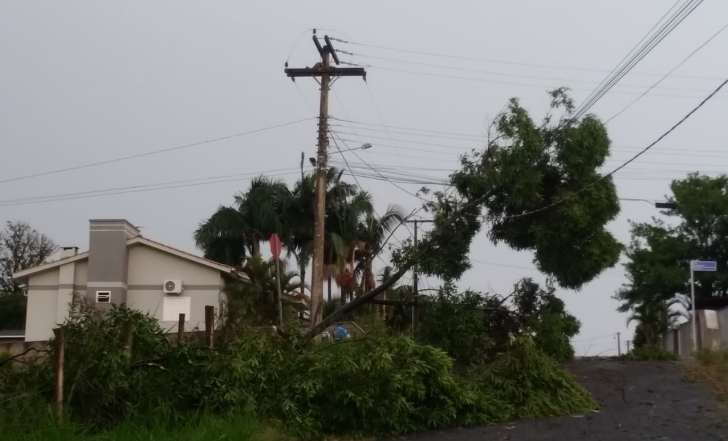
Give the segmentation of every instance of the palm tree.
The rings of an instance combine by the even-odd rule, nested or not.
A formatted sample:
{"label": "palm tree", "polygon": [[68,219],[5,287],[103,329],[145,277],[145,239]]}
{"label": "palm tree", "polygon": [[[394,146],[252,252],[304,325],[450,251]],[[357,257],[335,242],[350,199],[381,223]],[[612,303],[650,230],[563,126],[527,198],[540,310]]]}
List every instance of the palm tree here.
{"label": "palm tree", "polygon": [[362,244],[358,251],[360,263],[359,264],[361,275],[361,287],[364,292],[374,289],[376,285],[376,280],[373,268],[373,261],[382,250],[391,232],[400,225],[406,216],[403,209],[399,206],[395,205],[390,205],[384,215],[380,217],[373,212],[368,213],[358,227],[358,236]]}
{"label": "palm tree", "polygon": [[635,347],[648,346],[656,345],[658,343],[660,336],[666,333],[678,325],[678,319],[684,316],[683,312],[675,309],[674,306],[683,303],[678,299],[674,298],[666,301],[658,299],[647,301],[636,306],[627,321],[628,326],[632,321],[636,321],[638,324],[635,334],[635,339],[634,343]]}
{"label": "palm tree", "polygon": [[[305,279],[306,268],[311,260],[313,248],[313,225],[315,197],[316,175],[310,172],[294,185],[293,193],[293,200],[286,218],[290,234],[287,248],[295,253],[299,268],[302,286]],[[341,203],[356,194],[358,188],[352,184],[342,181],[343,171],[332,167],[327,170],[326,178],[327,182],[324,257],[324,268],[329,287],[329,300],[331,296],[331,280],[336,274],[336,266],[341,248],[336,231],[332,234],[336,211]]]}
{"label": "palm tree", "polygon": [[347,295],[352,296],[356,286],[355,260],[357,251],[365,247],[360,239],[359,230],[360,223],[374,212],[371,195],[366,192],[360,191],[347,198],[337,201],[333,204],[330,216],[327,220],[330,224],[329,232],[331,248],[337,256],[336,266],[337,270],[336,281],[341,291],[341,300],[344,304]]}
{"label": "palm tree", "polygon": [[[244,320],[257,325],[272,325],[278,323],[277,283],[274,259],[264,260],[259,254],[247,259],[242,271],[249,277],[249,282],[230,283],[226,288],[228,319],[233,325]],[[281,283],[282,301],[287,317],[292,311],[308,309],[310,301],[306,295],[298,291],[299,285],[293,281],[298,278],[298,273],[286,271],[285,262],[281,261]]]}
{"label": "palm tree", "polygon": [[285,228],[286,224],[282,220],[292,200],[291,194],[283,180],[275,180],[261,176],[252,180],[248,190],[235,196],[234,206],[222,206],[208,219],[200,224],[194,235],[197,246],[203,250],[205,257],[231,266],[240,267],[246,256],[260,255],[260,242],[268,239],[270,235],[276,233],[284,239],[290,234]]}

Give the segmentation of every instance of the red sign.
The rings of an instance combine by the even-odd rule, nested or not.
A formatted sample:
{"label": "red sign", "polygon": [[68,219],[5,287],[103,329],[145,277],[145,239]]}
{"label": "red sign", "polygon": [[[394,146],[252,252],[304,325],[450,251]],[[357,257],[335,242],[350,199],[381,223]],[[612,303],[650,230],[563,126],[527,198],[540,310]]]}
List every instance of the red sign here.
{"label": "red sign", "polygon": [[280,239],[277,235],[278,234],[272,234],[269,241],[270,242],[270,246],[271,252],[274,258],[279,258],[281,253],[282,247],[282,245]]}

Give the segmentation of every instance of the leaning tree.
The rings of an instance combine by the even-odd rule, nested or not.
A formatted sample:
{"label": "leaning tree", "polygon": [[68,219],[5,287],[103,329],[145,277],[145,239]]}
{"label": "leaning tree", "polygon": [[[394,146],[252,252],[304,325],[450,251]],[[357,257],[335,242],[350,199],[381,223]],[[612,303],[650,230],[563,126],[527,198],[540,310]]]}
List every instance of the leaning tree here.
{"label": "leaning tree", "polygon": [[392,255],[396,271],[381,284],[339,308],[311,328],[310,335],[317,335],[343,315],[363,305],[391,287],[416,263],[420,272],[450,280],[458,279],[470,266],[468,256],[471,243],[477,233],[485,229],[492,242],[505,244],[514,249],[532,252],[537,268],[563,288],[577,289],[617,263],[622,246],[606,229],[606,224],[618,215],[619,205],[615,186],[610,178],[599,172],[609,154],[610,141],[604,124],[591,114],[577,120],[571,117],[574,107],[564,88],[551,91],[550,111],[541,123],[537,123],[516,99],[512,99],[506,109],[494,119],[488,141],[483,151],[476,151],[462,157],[460,169],[450,176],[452,191],[434,193],[431,201],[424,206],[433,216],[433,228],[417,246],[408,241]]}

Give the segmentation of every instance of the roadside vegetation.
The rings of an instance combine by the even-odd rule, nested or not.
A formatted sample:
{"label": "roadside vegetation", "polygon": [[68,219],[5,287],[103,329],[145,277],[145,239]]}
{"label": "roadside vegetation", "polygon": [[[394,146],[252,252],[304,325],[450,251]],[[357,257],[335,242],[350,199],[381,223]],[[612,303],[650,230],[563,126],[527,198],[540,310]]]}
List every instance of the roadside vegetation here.
{"label": "roadside vegetation", "polygon": [[694,359],[689,362],[686,368],[689,378],[696,381],[701,381],[707,383],[715,393],[717,398],[723,403],[728,405],[728,350],[710,351],[705,350],[697,353]]}
{"label": "roadside vegetation", "polygon": [[[213,349],[199,335],[173,342],[151,317],[119,306],[102,313],[78,299],[65,326],[64,417],[55,423],[50,406],[53,398],[55,342],[36,360],[0,360],[0,425],[3,440],[18,441],[110,439],[251,439],[293,435],[301,438],[391,436],[426,430],[586,412],[597,408],[593,399],[560,364],[574,356],[569,342],[581,326],[556,295],[557,287],[578,289],[617,263],[622,247],[605,227],[620,212],[615,186],[599,172],[610,152],[606,127],[593,116],[572,120],[573,105],[563,89],[552,91],[549,113],[537,124],[515,98],[492,123],[485,149],[462,157],[462,167],[451,175],[449,191],[422,190],[418,195],[429,200],[415,214],[390,205],[384,213],[375,213],[371,195],[344,180],[342,171],[328,169],[325,246],[326,302],[311,306],[306,276],[312,249],[314,176],[304,174],[290,189],[286,183],[262,177],[200,224],[194,239],[206,257],[235,267],[249,276],[252,283],[230,285],[222,296]],[[543,287],[529,278],[518,281],[508,295],[459,289],[456,282],[471,266],[468,256],[473,238],[483,230],[494,243],[533,253],[535,265],[549,280]],[[402,222],[423,212],[434,221],[417,245],[407,239],[392,251],[391,267],[376,271],[375,263]],[[287,258],[295,258],[295,266],[284,259],[280,283],[284,296],[281,324],[274,263],[261,258],[261,246],[274,234],[280,236]],[[420,274],[442,280],[442,287],[418,296],[399,281],[416,264]],[[355,321],[365,332],[335,343],[315,338],[341,320]],[[309,307],[324,310],[324,321],[308,327],[301,312]],[[132,330],[132,345],[128,345],[127,330]]]}

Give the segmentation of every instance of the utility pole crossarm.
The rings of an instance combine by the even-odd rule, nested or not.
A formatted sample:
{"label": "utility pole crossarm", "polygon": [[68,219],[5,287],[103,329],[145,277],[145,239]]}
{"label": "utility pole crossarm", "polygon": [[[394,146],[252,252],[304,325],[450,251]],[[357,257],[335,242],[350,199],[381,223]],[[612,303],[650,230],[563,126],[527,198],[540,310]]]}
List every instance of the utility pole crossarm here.
{"label": "utility pole crossarm", "polygon": [[320,77],[325,74],[334,77],[348,77],[357,76],[366,77],[366,72],[364,68],[349,68],[329,67],[327,71],[319,67],[320,68],[286,68],[284,71],[288,77],[292,78],[303,77]]}

